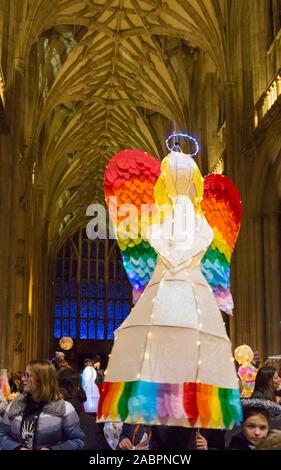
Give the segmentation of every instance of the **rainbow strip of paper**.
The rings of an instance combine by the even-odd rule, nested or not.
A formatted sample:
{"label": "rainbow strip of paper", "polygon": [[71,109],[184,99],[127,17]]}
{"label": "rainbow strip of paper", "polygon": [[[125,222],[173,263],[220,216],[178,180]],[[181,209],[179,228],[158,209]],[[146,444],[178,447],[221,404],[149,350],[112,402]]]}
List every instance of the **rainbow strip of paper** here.
{"label": "rainbow strip of paper", "polygon": [[239,425],[242,420],[242,411],[239,393],[239,389],[232,389],[222,388],[206,384],[193,382],[178,384],[172,384],[154,383],[142,381],[134,381],[130,382],[104,382],[99,402],[98,417],[99,421],[124,421],[131,423],[178,425],[186,427],[196,427],[222,429],[231,429],[235,424]]}

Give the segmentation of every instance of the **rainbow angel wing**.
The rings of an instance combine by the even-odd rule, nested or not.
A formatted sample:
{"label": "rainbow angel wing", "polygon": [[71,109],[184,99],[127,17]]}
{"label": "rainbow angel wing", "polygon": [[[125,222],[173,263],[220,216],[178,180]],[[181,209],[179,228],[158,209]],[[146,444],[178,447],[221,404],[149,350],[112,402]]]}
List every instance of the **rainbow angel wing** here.
{"label": "rainbow angel wing", "polygon": [[209,174],[204,179],[204,193],[201,206],[207,220],[214,232],[214,239],[201,262],[201,269],[207,281],[212,289],[219,308],[226,313],[231,314],[233,307],[233,301],[230,289],[230,263],[240,228],[242,215],[242,205],[239,193],[233,182],[226,176],[219,174]]}
{"label": "rainbow angel wing", "polygon": [[[141,206],[145,204],[149,205],[154,203],[154,186],[156,181],[160,174],[160,161],[145,152],[131,149],[122,151],[115,155],[110,161],[106,168],[104,176],[104,190],[107,203],[113,224],[119,247],[120,247],[123,260],[123,264],[130,282],[134,290],[134,297],[136,300],[148,283],[152,275],[156,265],[157,255],[155,251],[143,237],[143,218],[141,218]],[[132,204],[137,212],[138,218],[134,233],[128,237],[124,224],[128,215],[121,207],[123,204]],[[117,218],[111,211],[110,197],[116,197]],[[151,214],[150,210],[147,218],[146,223]]]}

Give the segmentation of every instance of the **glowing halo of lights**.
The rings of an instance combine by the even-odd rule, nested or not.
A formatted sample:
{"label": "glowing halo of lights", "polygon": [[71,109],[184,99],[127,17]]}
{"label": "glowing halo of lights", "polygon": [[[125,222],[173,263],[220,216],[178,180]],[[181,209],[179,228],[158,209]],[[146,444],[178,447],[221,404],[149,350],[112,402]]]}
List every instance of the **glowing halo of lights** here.
{"label": "glowing halo of lights", "polygon": [[188,134],[183,132],[176,132],[174,131],[173,133],[169,135],[165,142],[166,146],[170,152],[171,152],[176,145],[181,150],[179,145],[176,143],[171,147],[170,148],[169,142],[172,138],[179,137],[181,137],[190,141],[194,144],[195,148],[195,152],[194,152],[188,155],[191,157],[192,157],[196,156],[199,152],[199,145],[196,139]]}

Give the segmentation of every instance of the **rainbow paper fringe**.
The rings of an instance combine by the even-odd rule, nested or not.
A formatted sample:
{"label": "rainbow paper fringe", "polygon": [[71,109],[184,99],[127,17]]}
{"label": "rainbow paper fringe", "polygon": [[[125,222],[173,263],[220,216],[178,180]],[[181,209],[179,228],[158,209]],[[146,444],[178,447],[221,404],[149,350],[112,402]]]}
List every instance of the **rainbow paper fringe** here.
{"label": "rainbow paper fringe", "polygon": [[99,421],[119,421],[133,423],[177,425],[188,427],[196,427],[221,429],[222,428],[231,429],[235,424],[239,425],[242,420],[242,411],[238,389],[232,389],[222,388],[206,384],[192,382],[180,384],[166,384],[141,381],[134,381],[130,382],[104,382],[99,402],[98,417]]}
{"label": "rainbow paper fringe", "polygon": [[212,174],[204,177],[204,194],[201,206],[207,220],[213,229],[214,233],[214,238],[204,257],[201,262],[201,268],[202,272],[212,289],[218,304],[219,308],[227,313],[231,312],[233,306],[233,302],[230,290],[230,266],[231,256],[235,246],[240,229],[242,214],[242,205],[239,193],[236,187],[228,177],[218,174]]}

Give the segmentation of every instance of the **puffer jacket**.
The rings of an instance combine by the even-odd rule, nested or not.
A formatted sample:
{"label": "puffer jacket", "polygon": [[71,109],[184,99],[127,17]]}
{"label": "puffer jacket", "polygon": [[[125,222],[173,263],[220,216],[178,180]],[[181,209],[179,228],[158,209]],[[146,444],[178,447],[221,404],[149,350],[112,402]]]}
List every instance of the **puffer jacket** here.
{"label": "puffer jacket", "polygon": [[[78,415],[71,404],[63,400],[58,400],[45,404],[39,416],[38,425],[36,432],[34,449],[39,449],[45,447],[55,450],[75,450],[84,447],[84,434],[80,428]],[[14,450],[23,445],[20,432],[22,417],[26,404],[26,399],[25,395],[21,395],[8,405],[1,423],[0,424],[0,449],[5,450]]]}

